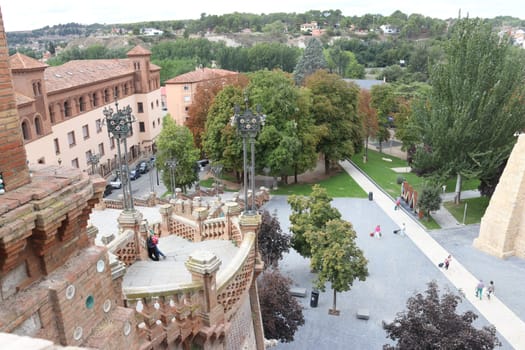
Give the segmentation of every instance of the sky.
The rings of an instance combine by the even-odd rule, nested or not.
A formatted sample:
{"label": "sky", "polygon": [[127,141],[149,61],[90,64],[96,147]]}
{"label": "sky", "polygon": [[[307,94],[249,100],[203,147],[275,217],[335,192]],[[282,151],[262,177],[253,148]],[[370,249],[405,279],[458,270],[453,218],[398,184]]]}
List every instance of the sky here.
{"label": "sky", "polygon": [[409,15],[413,13],[431,17],[444,19],[457,17],[461,9],[461,16],[492,18],[496,16],[511,16],[525,19],[525,6],[522,1],[514,0],[499,1],[489,0],[403,0],[399,1],[387,0],[327,0],[323,1],[301,0],[247,0],[235,1],[205,0],[181,1],[182,6],[175,1],[162,1],[146,2],[150,6],[144,6],[145,1],[133,0],[90,0],[83,2],[63,0],[3,0],[0,5],[5,31],[31,30],[54,25],[74,22],[82,24],[100,23],[104,24],[127,23],[146,21],[166,20],[199,19],[202,13],[209,15],[221,15],[235,12],[261,14],[281,12],[290,13],[303,13],[310,10],[340,10],[344,16],[361,16],[368,13],[388,16],[397,10]]}

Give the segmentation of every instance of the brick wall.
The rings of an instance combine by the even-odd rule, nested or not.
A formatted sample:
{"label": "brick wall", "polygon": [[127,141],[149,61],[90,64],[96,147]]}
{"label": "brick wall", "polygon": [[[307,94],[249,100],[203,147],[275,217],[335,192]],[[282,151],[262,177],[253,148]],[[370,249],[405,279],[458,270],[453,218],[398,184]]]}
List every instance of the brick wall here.
{"label": "brick wall", "polygon": [[19,117],[17,113],[11,74],[8,64],[8,51],[6,38],[1,11],[0,14],[0,156],[0,171],[2,174],[6,190],[10,191],[22,186],[30,182],[29,171],[26,162],[26,155],[21,130]]}

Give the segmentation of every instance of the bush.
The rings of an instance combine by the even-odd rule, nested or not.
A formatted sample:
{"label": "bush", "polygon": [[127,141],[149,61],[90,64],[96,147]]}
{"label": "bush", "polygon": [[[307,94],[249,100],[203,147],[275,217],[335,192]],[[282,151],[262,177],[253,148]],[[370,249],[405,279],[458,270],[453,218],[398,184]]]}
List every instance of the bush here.
{"label": "bush", "polygon": [[401,176],[398,176],[396,180],[396,182],[399,186],[400,185],[405,181],[405,178]]}

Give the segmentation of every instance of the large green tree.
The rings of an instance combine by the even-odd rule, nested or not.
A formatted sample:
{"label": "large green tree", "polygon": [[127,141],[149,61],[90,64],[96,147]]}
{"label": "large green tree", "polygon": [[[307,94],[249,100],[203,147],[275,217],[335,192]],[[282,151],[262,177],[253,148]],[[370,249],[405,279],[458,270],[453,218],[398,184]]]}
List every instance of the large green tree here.
{"label": "large green tree", "polygon": [[313,234],[324,230],[327,222],[331,220],[340,219],[341,215],[339,211],[330,205],[332,198],[328,196],[326,190],[318,185],[313,185],[311,196],[306,196],[292,195],[288,197],[288,202],[291,206],[292,212],[290,216],[290,230],[293,234],[292,239],[292,246],[298,253],[304,257],[310,257],[312,252],[311,246],[306,237],[310,231]]}
{"label": "large green tree", "polygon": [[323,154],[325,162],[325,172],[328,173],[330,168],[331,163],[350,158],[362,148],[363,132],[363,126],[358,111],[358,101],[359,89],[354,83],[348,83],[336,74],[330,74],[324,70],[320,70],[309,76],[306,81],[306,87],[311,90],[312,96],[311,113],[321,134],[321,138],[317,146],[317,151]]}
{"label": "large green tree", "polygon": [[417,112],[415,118],[422,133],[421,138],[424,145],[416,152],[415,161],[417,167],[419,160],[431,165],[431,172],[442,177],[457,176],[455,202],[459,203],[463,177],[474,178],[497,172],[498,168],[508,157],[515,141],[512,136],[514,132],[525,128],[525,81],[525,62],[523,52],[515,52],[508,38],[498,36],[487,23],[480,19],[465,18],[457,21],[452,29],[452,35],[446,46],[446,59],[432,68],[430,76],[432,91],[428,100]]}
{"label": "large green tree", "polygon": [[168,165],[168,161],[176,160],[176,165],[174,172],[175,188],[180,187],[184,191],[198,181],[198,174],[196,171],[196,162],[199,158],[199,150],[195,147],[193,137],[188,128],[184,126],[178,126],[169,114],[163,118],[163,127],[158,139],[157,144],[158,150],[156,163],[158,168],[162,171],[162,179],[171,193],[175,193],[171,183],[172,175],[170,167]]}
{"label": "large green tree", "polygon": [[389,117],[392,117],[397,108],[396,100],[394,92],[395,90],[394,86],[390,84],[372,85],[371,92],[371,104],[377,112],[378,126],[378,131],[376,132],[376,136],[379,143],[379,151],[382,152],[382,144],[390,139],[391,135],[389,130],[390,124]]}
{"label": "large green tree", "polygon": [[337,292],[342,292],[350,290],[356,278],[363,282],[368,275],[367,260],[364,256],[363,251],[355,244],[356,234],[351,223],[340,219],[329,220],[322,229],[314,231],[312,230],[306,232],[306,239],[311,248],[311,267],[318,273],[315,282],[316,287],[324,292],[326,282],[330,282],[333,292],[333,307],[329,310],[330,314],[339,314],[336,304],[337,297]]}
{"label": "large green tree", "polygon": [[321,43],[318,39],[312,38],[307,42],[306,47],[295,68],[293,74],[297,85],[302,85],[307,77],[320,69],[324,69],[329,68],[323,53],[323,48]]}

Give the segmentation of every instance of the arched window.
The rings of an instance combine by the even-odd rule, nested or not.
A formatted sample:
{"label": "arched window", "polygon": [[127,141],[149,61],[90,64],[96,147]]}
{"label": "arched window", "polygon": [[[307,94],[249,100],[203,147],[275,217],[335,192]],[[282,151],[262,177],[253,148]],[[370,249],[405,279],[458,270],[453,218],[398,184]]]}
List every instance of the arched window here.
{"label": "arched window", "polygon": [[68,100],[64,102],[64,113],[65,117],[70,117],[72,112],[71,109],[71,107],[69,102]]}
{"label": "arched window", "polygon": [[24,120],[21,125],[22,129],[23,136],[24,140],[30,140],[31,136],[30,133],[30,129],[27,121]]}
{"label": "arched window", "polygon": [[38,116],[36,116],[34,120],[36,135],[42,135],[42,129],[41,118]]}
{"label": "arched window", "polygon": [[54,124],[55,122],[55,117],[54,106],[53,104],[49,104],[48,109],[49,107],[49,114],[51,123]]}
{"label": "arched window", "polygon": [[79,99],[79,106],[80,112],[84,112],[86,110],[86,106],[85,99],[82,95]]}
{"label": "arched window", "polygon": [[92,99],[93,107],[97,107],[99,103],[98,96],[98,95],[96,92],[92,94]]}

